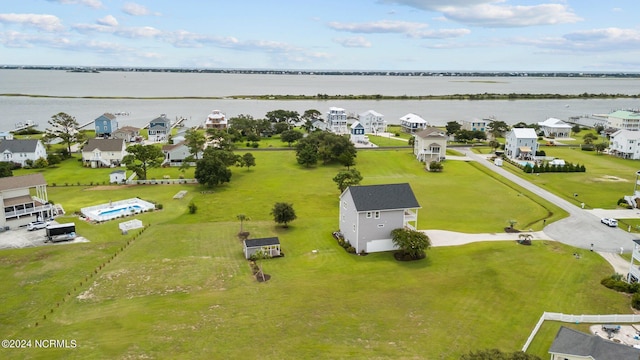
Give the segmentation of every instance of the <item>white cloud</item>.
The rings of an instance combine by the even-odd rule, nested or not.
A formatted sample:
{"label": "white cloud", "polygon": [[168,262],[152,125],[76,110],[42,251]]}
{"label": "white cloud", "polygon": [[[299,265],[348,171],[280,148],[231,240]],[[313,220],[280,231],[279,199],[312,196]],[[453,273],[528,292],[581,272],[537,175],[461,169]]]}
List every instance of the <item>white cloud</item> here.
{"label": "white cloud", "polygon": [[78,4],[87,6],[91,8],[98,9],[105,8],[100,0],[48,0],[46,1],[54,2],[67,5],[74,5]]}
{"label": "white cloud", "polygon": [[107,26],[115,27],[119,24],[117,20],[114,16],[110,15],[108,15],[98,20],[97,19],[97,24]]}
{"label": "white cloud", "polygon": [[153,12],[152,12],[146,7],[142,5],[135,3],[130,2],[124,4],[122,10],[125,13],[129,15],[136,16],[140,16],[153,15],[158,16],[161,14]]}
{"label": "white cloud", "polygon": [[559,37],[548,37],[536,39],[524,38],[519,38],[509,39],[509,44],[517,44],[537,47],[541,49],[546,49],[556,53],[580,53],[587,52],[591,53],[598,52],[617,51],[627,53],[632,49],[636,49],[640,48],[640,31],[631,29],[609,28],[580,31],[569,33]]}
{"label": "white cloud", "polygon": [[381,20],[381,21],[362,23],[347,23],[331,22],[327,25],[334,30],[345,31],[355,33],[413,33],[429,26],[427,24],[421,23],[387,20]]}
{"label": "white cloud", "polygon": [[333,41],[345,47],[352,48],[367,48],[371,47],[371,43],[364,38],[365,37],[358,36],[357,37],[339,38],[334,38]]}
{"label": "white cloud", "polygon": [[413,33],[409,34],[409,36],[417,38],[428,39],[440,39],[455,38],[470,34],[472,32],[467,29],[441,29],[439,30],[432,30],[420,31]]}
{"label": "white cloud", "polygon": [[38,29],[51,32],[56,31],[60,31],[64,29],[61,20],[57,17],[53,15],[41,14],[18,14],[12,13],[10,14],[0,14],[0,23],[11,23],[38,28]]}

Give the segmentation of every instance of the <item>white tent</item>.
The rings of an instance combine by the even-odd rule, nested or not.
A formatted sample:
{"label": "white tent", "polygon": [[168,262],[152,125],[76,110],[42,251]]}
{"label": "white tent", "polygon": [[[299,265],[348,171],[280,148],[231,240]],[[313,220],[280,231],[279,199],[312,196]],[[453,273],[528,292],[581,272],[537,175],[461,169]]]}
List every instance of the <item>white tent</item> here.
{"label": "white tent", "polygon": [[135,219],[124,222],[120,223],[119,222],[119,227],[122,232],[122,234],[128,234],[126,233],[130,230],[136,229],[144,227],[142,221]]}

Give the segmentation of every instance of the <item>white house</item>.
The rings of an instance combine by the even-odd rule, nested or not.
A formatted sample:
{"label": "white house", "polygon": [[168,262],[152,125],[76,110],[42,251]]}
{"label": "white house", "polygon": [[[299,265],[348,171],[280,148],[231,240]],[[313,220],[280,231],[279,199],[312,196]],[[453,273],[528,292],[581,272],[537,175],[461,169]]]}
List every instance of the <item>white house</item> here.
{"label": "white house", "polygon": [[484,132],[486,131],[489,120],[483,119],[474,119],[470,120],[464,120],[461,127],[462,129],[470,131],[480,131]]}
{"label": "white house", "polygon": [[624,344],[614,342],[596,335],[587,334],[567,327],[561,326],[549,350],[552,360],[636,360],[640,358],[640,349]]}
{"label": "white house", "polygon": [[97,168],[102,167],[111,167],[120,165],[126,153],[126,147],[124,139],[90,139],[82,149],[82,157],[83,165],[87,167]]}
{"label": "white house", "polygon": [[380,132],[386,132],[387,125],[383,115],[373,110],[369,110],[359,114],[358,117],[358,122],[363,126],[365,134],[376,134]]}
{"label": "white house", "polygon": [[426,129],[419,131],[414,134],[414,154],[420,162],[429,163],[433,160],[438,162],[446,158],[447,138],[446,131],[433,127],[427,127]]}
{"label": "white house", "polygon": [[340,135],[349,133],[347,125],[347,115],[345,109],[336,107],[331,107],[327,113],[327,121],[326,119],[327,130],[336,134]]}
{"label": "white house", "polygon": [[349,186],[340,196],[340,212],[339,216],[340,230],[345,240],[356,249],[357,253],[365,252],[369,253],[387,251],[396,249],[392,241],[391,231],[398,228],[408,228],[416,230],[417,226],[417,212],[420,206],[409,184],[404,183],[400,184],[392,184],[361,186]]}
{"label": "white house", "polygon": [[[165,159],[162,164],[168,164],[171,166],[181,166],[184,161],[187,157],[192,156],[188,147],[183,140],[181,142],[174,144],[169,145],[165,145],[162,147],[162,151],[165,155]],[[198,153],[198,159],[201,159],[203,155],[202,151]]]}
{"label": "white house", "polygon": [[47,188],[47,183],[41,173],[33,173],[33,174],[0,178],[0,226],[5,227],[16,228],[38,219],[46,219],[52,217],[53,205],[48,202]]}
{"label": "white house", "polygon": [[368,143],[368,138],[365,134],[365,129],[363,125],[358,121],[355,121],[350,127],[350,138],[351,142],[356,143]]}
{"label": "white house", "polygon": [[226,115],[219,110],[213,110],[207,117],[204,124],[205,129],[226,129],[228,124],[226,117]]}
{"label": "white house", "polygon": [[635,160],[640,159],[640,131],[619,130],[610,135],[609,153],[618,157]]}
{"label": "white house", "polygon": [[505,155],[511,159],[532,160],[538,150],[537,135],[534,129],[530,128],[513,128],[507,133],[505,141]]}
{"label": "white house", "polygon": [[607,127],[618,129],[631,130],[640,130],[640,112],[636,111],[623,110],[619,110],[611,113],[607,116]]}
{"label": "white house", "polygon": [[566,138],[570,136],[572,127],[568,124],[561,120],[556,118],[549,118],[542,122],[537,122],[543,132],[545,137]]}
{"label": "white house", "polygon": [[404,132],[412,134],[416,132],[426,128],[428,125],[427,121],[421,117],[412,113],[410,113],[400,118],[400,123],[401,127]]}
{"label": "white house", "polygon": [[0,141],[0,161],[7,162],[17,163],[24,167],[27,161],[27,160],[34,161],[40,158],[47,158],[46,148],[40,140],[30,139],[12,139],[10,140],[4,140]]}

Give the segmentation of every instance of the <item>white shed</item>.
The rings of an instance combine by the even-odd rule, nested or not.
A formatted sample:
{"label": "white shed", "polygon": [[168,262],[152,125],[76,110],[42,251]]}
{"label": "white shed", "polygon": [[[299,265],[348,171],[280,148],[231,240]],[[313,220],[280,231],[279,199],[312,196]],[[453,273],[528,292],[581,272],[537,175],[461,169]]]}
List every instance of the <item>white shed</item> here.
{"label": "white shed", "polygon": [[126,179],[126,171],[124,170],[117,170],[110,173],[110,183],[123,183]]}

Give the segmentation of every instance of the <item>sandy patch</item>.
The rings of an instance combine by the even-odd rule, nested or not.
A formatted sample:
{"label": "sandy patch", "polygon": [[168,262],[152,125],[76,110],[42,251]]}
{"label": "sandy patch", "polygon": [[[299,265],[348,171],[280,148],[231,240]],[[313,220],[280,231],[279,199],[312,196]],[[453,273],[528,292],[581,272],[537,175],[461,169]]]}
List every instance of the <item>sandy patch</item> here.
{"label": "sandy patch", "polygon": [[136,186],[135,184],[126,184],[124,185],[105,185],[89,187],[84,189],[84,191],[95,191],[114,190],[119,190],[125,188]]}
{"label": "sandy patch", "polygon": [[595,178],[594,181],[599,182],[629,182],[629,180],[621,178],[614,176],[606,175],[598,178]]}

